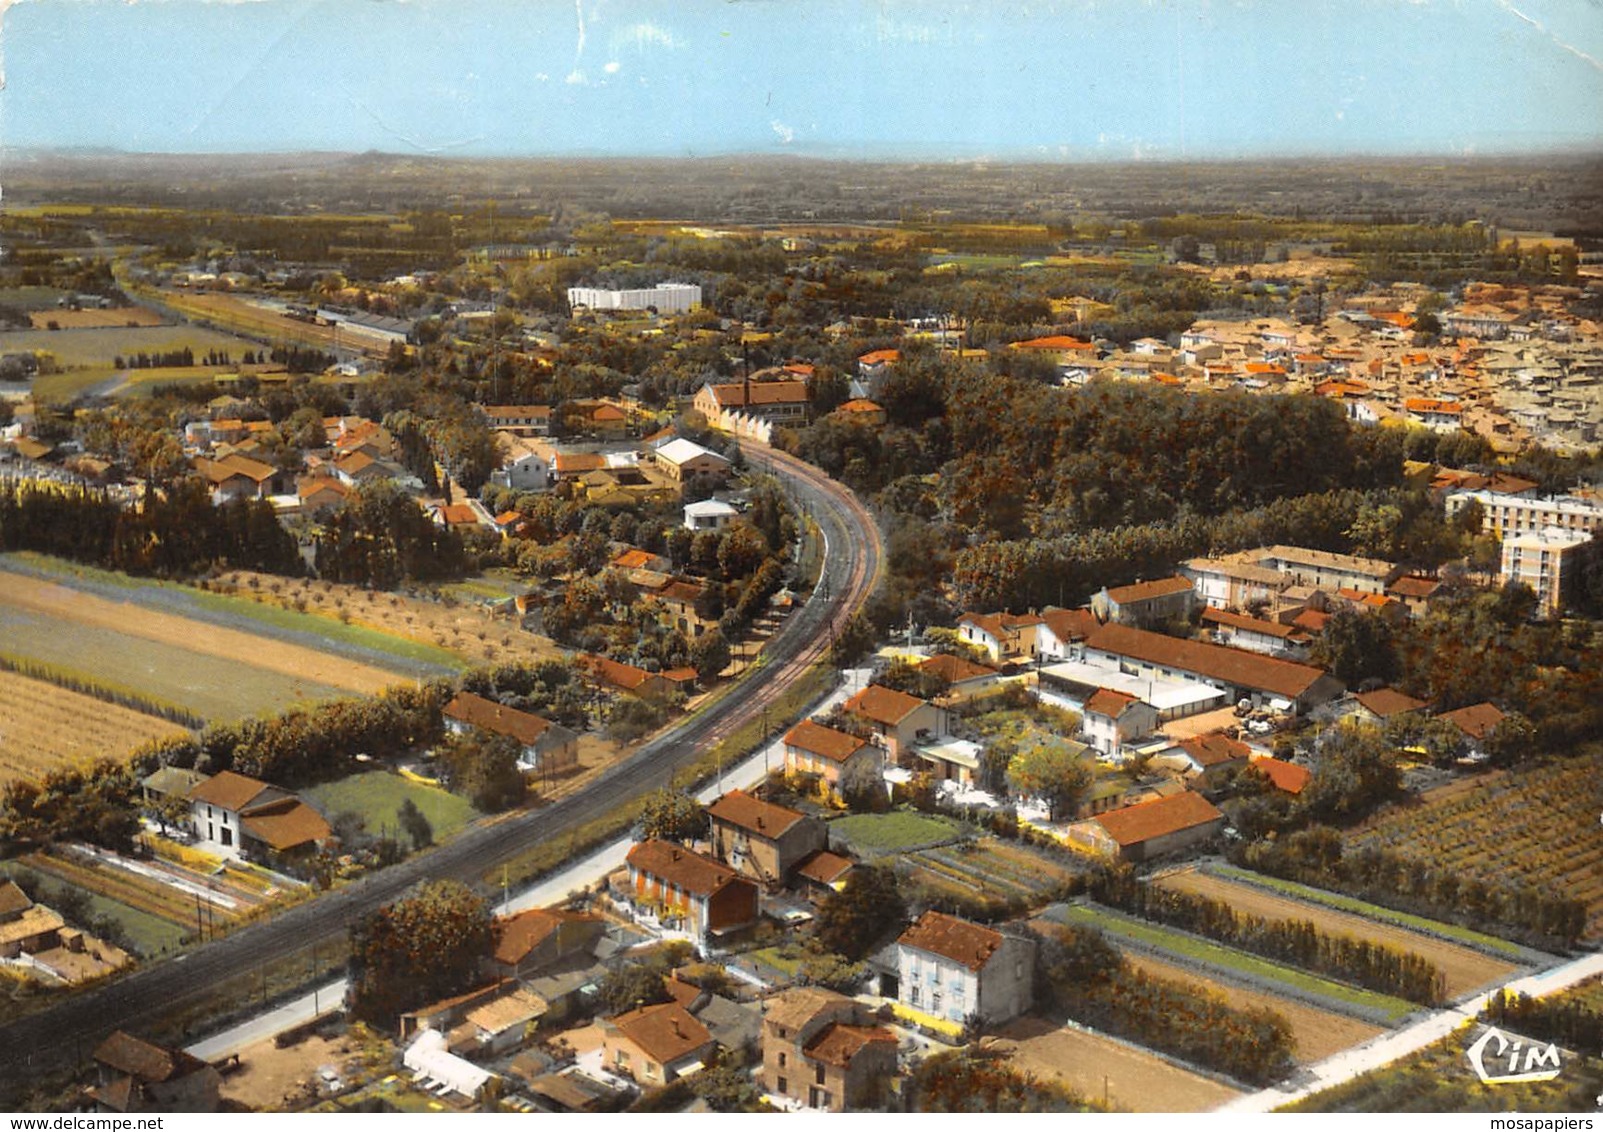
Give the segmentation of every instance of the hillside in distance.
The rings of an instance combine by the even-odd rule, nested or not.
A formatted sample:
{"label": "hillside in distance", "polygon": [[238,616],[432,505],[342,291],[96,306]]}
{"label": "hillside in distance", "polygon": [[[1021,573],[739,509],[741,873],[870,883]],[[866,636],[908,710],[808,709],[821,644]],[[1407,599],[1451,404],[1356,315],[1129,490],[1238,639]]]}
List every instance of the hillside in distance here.
{"label": "hillside in distance", "polygon": [[1064,215],[1090,213],[1116,218],[1185,213],[1245,213],[1355,222],[1461,222],[1473,217],[1504,226],[1586,236],[1603,234],[1603,154],[1578,154],[1512,158],[1288,158],[1282,161],[1146,162],[1111,164],[1013,163],[979,161],[876,162],[781,156],[729,156],[677,159],[456,159],[373,153],[176,155],[14,150],[6,152],[8,203],[68,202],[217,208],[243,212],[390,212],[412,209],[476,207],[492,201],[508,215],[548,213],[559,205],[623,219],[670,218],[703,223],[750,224],[927,220],[1049,222]]}

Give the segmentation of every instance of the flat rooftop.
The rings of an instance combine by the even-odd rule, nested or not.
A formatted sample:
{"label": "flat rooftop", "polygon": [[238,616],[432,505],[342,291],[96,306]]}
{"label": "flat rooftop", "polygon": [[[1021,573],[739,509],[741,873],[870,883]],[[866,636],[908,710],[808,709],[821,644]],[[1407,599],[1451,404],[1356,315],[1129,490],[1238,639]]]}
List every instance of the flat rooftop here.
{"label": "flat rooftop", "polygon": [[1085,701],[1100,687],[1125,693],[1147,702],[1162,714],[1188,714],[1205,705],[1228,701],[1227,693],[1207,683],[1158,678],[1150,679],[1122,673],[1115,669],[1077,661],[1070,661],[1042,667],[1042,678],[1050,677],[1052,682],[1047,689],[1056,693],[1058,697],[1075,701],[1081,710]]}

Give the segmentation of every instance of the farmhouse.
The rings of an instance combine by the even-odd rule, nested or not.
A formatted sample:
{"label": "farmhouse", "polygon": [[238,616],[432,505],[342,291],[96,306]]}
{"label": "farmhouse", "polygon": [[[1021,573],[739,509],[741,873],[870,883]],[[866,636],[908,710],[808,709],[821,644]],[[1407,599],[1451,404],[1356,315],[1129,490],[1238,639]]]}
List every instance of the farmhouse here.
{"label": "farmhouse", "polygon": [[768,1091],[809,1109],[836,1112],[872,1106],[878,1089],[886,1087],[897,1071],[897,1037],[879,1024],[865,1006],[842,994],[819,987],[799,987],[768,999],[761,1032],[762,1086]]}
{"label": "farmhouse", "polygon": [[664,923],[677,924],[700,948],[754,924],[758,917],[758,888],[722,862],[666,841],[654,839],[636,844],[627,855],[629,899],[637,908],[655,908]]}
{"label": "farmhouse", "polygon": [[475,729],[515,739],[521,750],[519,762],[524,770],[553,773],[574,769],[578,764],[578,733],[533,714],[517,710],[469,692],[459,692],[442,710],[447,730],[459,734]]}
{"label": "farmhouse", "polygon": [[1186,791],[1174,795],[1111,811],[1070,827],[1068,834],[1070,842],[1126,862],[1140,862],[1203,844],[1218,834],[1224,823],[1224,815],[1200,794]]}
{"label": "farmhouse", "polygon": [[1355,707],[1354,714],[1365,722],[1383,723],[1393,718],[1422,712],[1428,708],[1426,701],[1417,699],[1390,687],[1383,687],[1367,692],[1357,693],[1352,697]]}
{"label": "farmhouse", "polygon": [[742,874],[767,884],[785,884],[800,862],[827,847],[828,835],[823,822],[801,812],[761,800],[741,790],[733,790],[724,794],[707,808],[713,852]]}
{"label": "farmhouse", "polygon": [[196,833],[207,851],[226,856],[275,861],[309,854],[332,839],[332,830],[321,814],[290,792],[229,770],[204,780],[190,791],[191,819]]}
{"label": "farmhouse", "polygon": [[1028,1011],[1032,1004],[1035,942],[936,911],[927,911],[899,937],[895,945],[896,973],[894,979],[881,979],[881,992],[935,1018],[960,1023],[975,1015],[987,1024],[999,1024]]}
{"label": "farmhouse", "polygon": [[268,497],[282,478],[279,468],[237,453],[232,453],[220,459],[197,458],[193,463],[196,469],[210,486],[213,502],[219,504],[235,499],[263,499]]}

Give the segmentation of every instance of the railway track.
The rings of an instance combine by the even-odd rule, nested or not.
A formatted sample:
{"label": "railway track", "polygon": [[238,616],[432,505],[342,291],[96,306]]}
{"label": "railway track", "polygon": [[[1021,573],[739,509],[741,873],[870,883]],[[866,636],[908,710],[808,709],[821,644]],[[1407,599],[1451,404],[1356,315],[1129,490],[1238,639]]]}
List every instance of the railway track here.
{"label": "railway track", "polygon": [[204,997],[214,986],[320,942],[336,943],[361,916],[398,897],[420,880],[450,878],[472,884],[537,843],[566,836],[628,800],[665,785],[706,748],[760,717],[827,653],[833,639],[878,583],[884,557],[880,534],[871,514],[851,493],[808,464],[763,446],[750,445],[747,452],[773,472],[816,521],[827,546],[819,582],[808,601],[786,621],[764,651],[767,662],[692,718],[652,740],[578,792],[544,808],[477,823],[446,844],[172,959],[142,967],[125,977],[0,1026],[0,1095],[29,1078],[79,1060],[113,1029],[145,1030],[166,1014]]}

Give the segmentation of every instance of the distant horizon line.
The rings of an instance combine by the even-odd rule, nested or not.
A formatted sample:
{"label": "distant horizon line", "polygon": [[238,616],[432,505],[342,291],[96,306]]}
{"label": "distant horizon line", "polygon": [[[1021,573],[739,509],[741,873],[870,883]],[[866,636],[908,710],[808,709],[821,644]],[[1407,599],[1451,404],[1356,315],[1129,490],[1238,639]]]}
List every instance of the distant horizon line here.
{"label": "distant horizon line", "polygon": [[632,154],[593,150],[515,153],[421,153],[375,149],[141,150],[89,145],[0,145],[0,158],[49,157],[167,159],[375,158],[447,163],[542,162],[579,161],[589,162],[814,161],[869,165],[1031,165],[1035,166],[1210,165],[1269,164],[1289,162],[1401,162],[1423,160],[1447,162],[1520,162],[1559,158],[1568,160],[1603,159],[1603,143],[1577,143],[1537,149],[1490,150],[1471,152],[1427,149],[1358,151],[1278,150],[1273,152],[1226,154],[1204,156],[1157,153],[1146,155],[1052,155],[1023,152],[986,154],[836,153],[823,148],[793,149],[783,151],[739,150],[677,154],[644,152]]}

